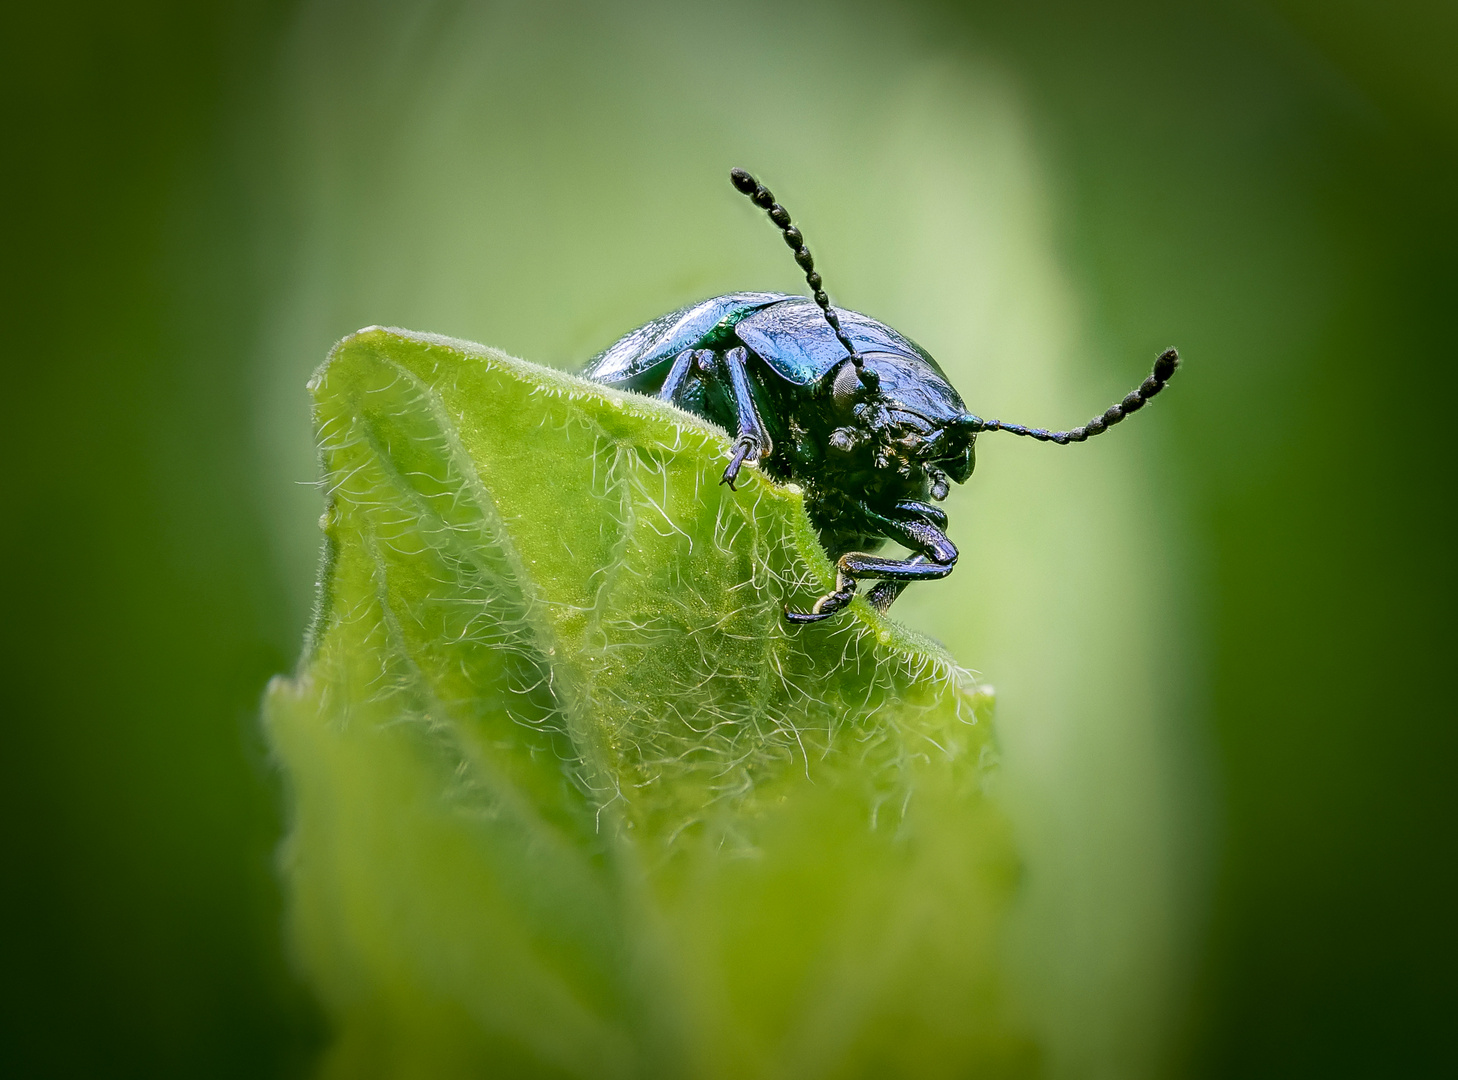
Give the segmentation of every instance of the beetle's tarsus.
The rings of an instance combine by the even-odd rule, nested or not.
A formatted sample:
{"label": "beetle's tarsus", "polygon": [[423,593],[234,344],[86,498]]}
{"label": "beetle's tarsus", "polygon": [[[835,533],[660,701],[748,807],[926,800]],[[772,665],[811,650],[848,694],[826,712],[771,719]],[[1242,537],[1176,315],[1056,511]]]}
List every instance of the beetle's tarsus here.
{"label": "beetle's tarsus", "polygon": [[759,441],[753,436],[742,436],[736,441],[733,455],[720,480],[720,484],[728,484],[732,490],[737,490],[736,481],[742,466],[745,461],[752,458],[757,460],[762,455]]}
{"label": "beetle's tarsus", "polygon": [[847,606],[856,595],[857,585],[855,578],[842,567],[838,567],[836,587],[833,591],[822,596],[817,600],[809,613],[795,612],[786,606],[785,613],[787,621],[796,624],[818,622],[829,618]]}
{"label": "beetle's tarsus", "polygon": [[820,613],[806,613],[793,611],[787,606],[785,610],[785,617],[787,622],[798,625],[820,622],[831,617],[832,612]]}
{"label": "beetle's tarsus", "polygon": [[785,613],[787,621],[796,624],[802,624],[823,621],[830,618],[847,606],[856,594],[856,582],[842,573],[836,590],[819,598],[808,613],[796,612],[787,607]]}

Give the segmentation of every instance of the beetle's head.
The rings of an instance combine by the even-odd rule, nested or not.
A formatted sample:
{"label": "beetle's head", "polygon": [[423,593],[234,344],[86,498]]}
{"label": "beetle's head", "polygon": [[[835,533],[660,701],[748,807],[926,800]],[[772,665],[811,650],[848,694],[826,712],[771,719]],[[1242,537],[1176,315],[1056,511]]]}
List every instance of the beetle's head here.
{"label": "beetle's head", "polygon": [[[877,472],[893,471],[909,484],[931,479],[935,491],[939,475],[962,484],[973,474],[975,436],[981,424],[968,414],[959,395],[935,364],[892,353],[862,352],[863,366],[876,374],[876,389],[868,390],[848,358],[828,375],[832,407],[839,424],[829,437],[832,450],[867,458],[867,464]],[[941,481],[939,498],[945,496],[945,482]]]}

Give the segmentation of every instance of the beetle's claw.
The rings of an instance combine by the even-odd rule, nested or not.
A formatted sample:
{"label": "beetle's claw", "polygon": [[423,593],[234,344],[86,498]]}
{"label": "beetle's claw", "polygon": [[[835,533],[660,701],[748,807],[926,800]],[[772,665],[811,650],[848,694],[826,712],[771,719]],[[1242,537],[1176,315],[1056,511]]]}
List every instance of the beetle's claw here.
{"label": "beetle's claw", "polygon": [[838,576],[837,586],[836,590],[819,598],[808,613],[794,612],[787,607],[785,612],[787,621],[796,624],[817,622],[829,618],[847,606],[856,594],[856,583],[842,572]]}

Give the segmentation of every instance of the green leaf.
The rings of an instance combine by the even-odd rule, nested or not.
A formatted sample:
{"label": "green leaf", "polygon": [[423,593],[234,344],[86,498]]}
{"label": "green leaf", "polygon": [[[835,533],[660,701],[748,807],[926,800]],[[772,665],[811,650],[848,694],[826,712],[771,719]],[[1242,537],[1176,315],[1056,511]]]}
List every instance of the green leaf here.
{"label": "green leaf", "polygon": [[298,675],[270,687],[266,724],[292,793],[292,828],[283,853],[295,953],[337,1027],[325,1072],[339,1076],[755,1077],[1024,1075],[1033,1055],[1007,1018],[996,970],[997,930],[1016,872],[1005,824],[984,792],[990,769],[990,697],[939,648],[857,603],[831,623],[792,629],[781,618],[785,603],[806,607],[834,578],[796,492],[746,469],[738,492],[718,484],[729,444],[723,433],[685,413],[462,342],[372,328],[343,341],[311,382],[328,501],[318,610]]}

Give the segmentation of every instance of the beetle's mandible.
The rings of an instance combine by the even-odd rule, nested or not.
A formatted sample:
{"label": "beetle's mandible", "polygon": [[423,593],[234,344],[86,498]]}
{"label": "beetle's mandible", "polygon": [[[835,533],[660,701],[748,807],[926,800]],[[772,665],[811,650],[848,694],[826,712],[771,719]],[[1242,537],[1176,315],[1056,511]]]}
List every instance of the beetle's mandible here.
{"label": "beetle's mandible", "polygon": [[[744,462],[753,460],[773,479],[796,482],[804,489],[806,509],[838,571],[836,587],[806,612],[785,611],[790,623],[810,623],[828,618],[851,602],[860,579],[878,579],[867,600],[883,612],[910,582],[946,577],[952,571],[959,553],[946,534],[947,516],[933,502],[946,498],[949,482],[964,483],[973,473],[975,439],[980,432],[1003,431],[1061,445],[1083,441],[1114,426],[1160,392],[1180,363],[1175,348],[1159,355],[1149,377],[1121,401],[1079,428],[1055,432],[972,415],[935,360],[921,347],[888,326],[860,314],[832,307],[800,230],[768,190],[746,171],[733,169],[731,183],[772,219],[804,272],[813,298],[773,293],[737,293],[710,299],[656,319],[631,333],[589,362],[584,375],[605,384],[659,396],[734,433],[733,453],[720,481],[733,487]],[[914,552],[907,560],[877,557],[873,552],[889,538]]]}

